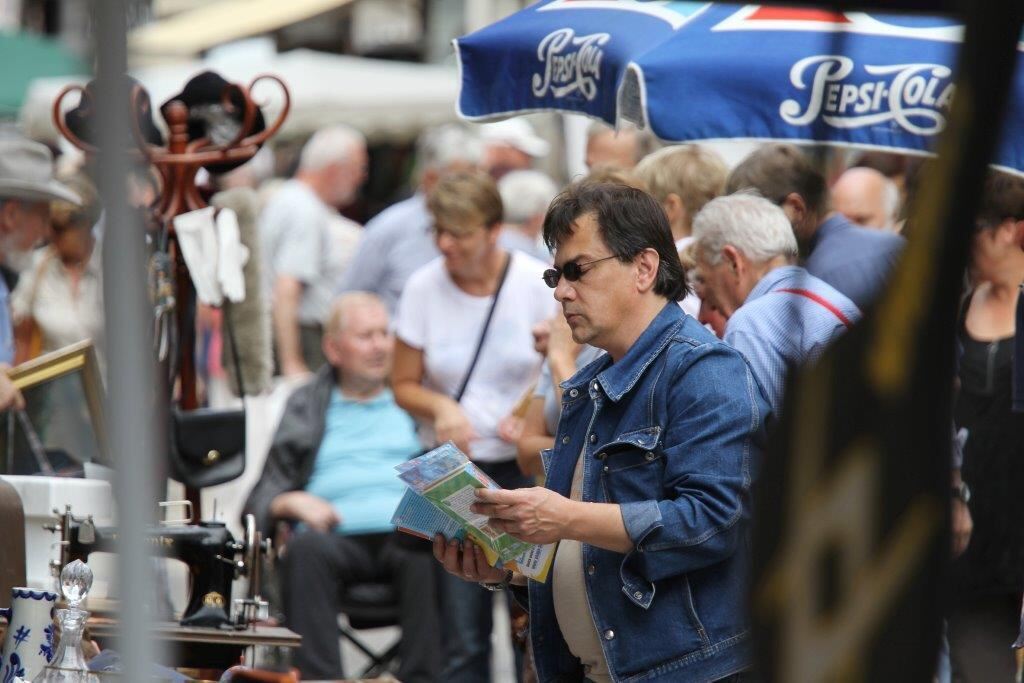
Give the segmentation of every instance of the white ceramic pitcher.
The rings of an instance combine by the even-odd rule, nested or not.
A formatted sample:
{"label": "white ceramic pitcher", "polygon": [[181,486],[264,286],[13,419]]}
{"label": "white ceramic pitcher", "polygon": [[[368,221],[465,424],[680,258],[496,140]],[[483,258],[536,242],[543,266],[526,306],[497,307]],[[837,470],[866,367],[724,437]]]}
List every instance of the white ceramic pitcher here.
{"label": "white ceramic pitcher", "polygon": [[58,597],[55,593],[16,586],[12,591],[11,608],[0,609],[0,615],[6,617],[8,623],[0,661],[0,683],[10,683],[18,678],[30,680],[52,659],[54,629],[52,614]]}

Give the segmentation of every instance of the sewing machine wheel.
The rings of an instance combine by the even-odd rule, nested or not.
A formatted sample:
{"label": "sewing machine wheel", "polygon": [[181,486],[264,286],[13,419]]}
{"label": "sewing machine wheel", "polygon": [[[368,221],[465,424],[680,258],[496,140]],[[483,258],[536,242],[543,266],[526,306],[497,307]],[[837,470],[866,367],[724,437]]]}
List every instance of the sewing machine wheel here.
{"label": "sewing machine wheel", "polygon": [[257,529],[254,515],[248,513],[245,517],[244,543],[245,549],[245,559],[244,559],[246,570],[251,579],[254,571],[258,571],[258,563],[260,562],[261,544]]}

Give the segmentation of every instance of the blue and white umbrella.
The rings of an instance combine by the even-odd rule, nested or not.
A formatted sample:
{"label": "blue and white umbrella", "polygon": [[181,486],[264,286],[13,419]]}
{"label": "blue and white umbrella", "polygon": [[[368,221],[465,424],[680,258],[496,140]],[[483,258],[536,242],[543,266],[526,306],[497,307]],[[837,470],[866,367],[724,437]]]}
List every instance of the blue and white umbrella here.
{"label": "blue and white umbrella", "polygon": [[[914,154],[929,153],[944,125],[954,93],[953,79],[963,27],[948,18],[844,12],[770,6],[643,0],[543,0],[516,14],[456,41],[461,71],[459,114],[470,120],[488,120],[537,110],[578,112],[616,124],[624,119],[649,128],[661,139],[673,141],[756,139],[822,143]],[[1024,175],[1024,68],[1018,68],[1000,147],[992,165]]]}

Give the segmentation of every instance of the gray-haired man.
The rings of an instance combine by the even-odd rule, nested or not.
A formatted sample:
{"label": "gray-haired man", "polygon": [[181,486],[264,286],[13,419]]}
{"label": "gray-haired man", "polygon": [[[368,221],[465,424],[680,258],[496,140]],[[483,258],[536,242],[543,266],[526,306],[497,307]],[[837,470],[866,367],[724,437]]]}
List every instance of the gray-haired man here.
{"label": "gray-haired man", "polygon": [[829,284],[796,265],[797,244],[785,212],[767,199],[751,194],[740,193],[711,200],[696,216],[693,227],[701,294],[728,319],[724,339],[746,357],[777,415],[780,411],[786,373],[791,368],[816,360],[824,349],[860,317],[860,311],[852,301]]}

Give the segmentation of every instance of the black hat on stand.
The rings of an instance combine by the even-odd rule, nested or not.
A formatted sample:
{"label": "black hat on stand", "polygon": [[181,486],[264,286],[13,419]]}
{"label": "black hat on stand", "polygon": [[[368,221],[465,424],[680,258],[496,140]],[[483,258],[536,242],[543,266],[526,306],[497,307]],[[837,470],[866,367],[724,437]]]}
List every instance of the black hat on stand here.
{"label": "black hat on stand", "polygon": [[[236,137],[242,124],[244,116],[244,96],[236,89],[228,89],[231,84],[217,73],[210,71],[204,71],[190,79],[180,93],[168,99],[160,108],[166,121],[168,107],[172,101],[181,101],[188,108],[188,134],[190,141],[206,137],[215,145],[226,144]],[[227,172],[243,164],[248,160],[208,164],[205,170],[217,174]],[[257,106],[252,128],[247,137],[265,130],[265,120],[261,110]],[[229,108],[224,106],[224,96],[227,89],[228,95]]]}
{"label": "black hat on stand", "polygon": [[[96,79],[87,84],[78,105],[65,114],[65,122],[69,130],[82,141],[94,146],[98,145],[98,132],[95,103],[96,93]],[[127,75],[123,75],[129,92],[136,86],[140,87],[141,93],[135,105],[133,114],[144,139],[149,143],[155,145],[163,145],[163,136],[154,121],[151,101],[148,93],[137,80]],[[130,149],[138,146],[131,130],[125,132],[125,143]]]}

